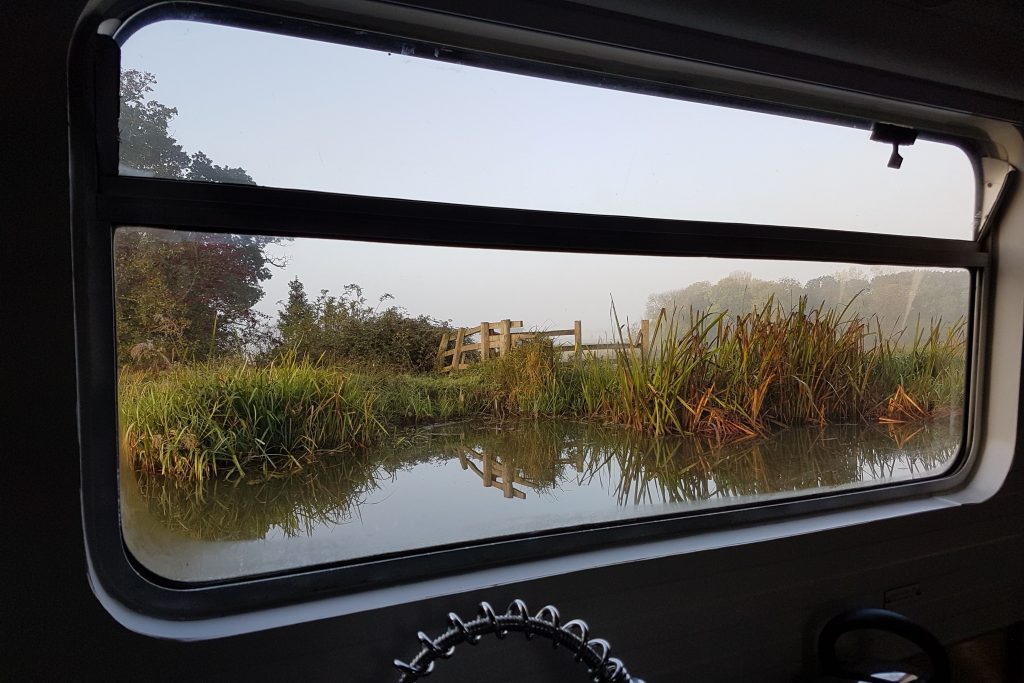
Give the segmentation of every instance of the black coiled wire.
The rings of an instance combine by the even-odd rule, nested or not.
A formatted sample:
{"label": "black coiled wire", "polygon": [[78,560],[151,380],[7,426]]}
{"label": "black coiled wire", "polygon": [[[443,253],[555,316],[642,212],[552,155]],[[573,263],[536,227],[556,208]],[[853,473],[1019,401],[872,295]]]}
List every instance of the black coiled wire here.
{"label": "black coiled wire", "polygon": [[558,610],[549,604],[530,617],[525,602],[517,599],[512,602],[504,614],[497,614],[487,602],[481,602],[476,618],[466,623],[454,612],[448,614],[449,628],[439,636],[432,639],[421,631],[416,634],[422,648],[409,663],[396,659],[393,664],[402,672],[400,683],[412,683],[434,672],[435,660],[451,658],[458,644],[467,642],[476,645],[484,635],[491,634],[502,640],[511,632],[523,632],[529,641],[538,635],[551,640],[554,648],[561,646],[574,653],[576,661],[585,665],[594,683],[645,683],[640,679],[632,677],[619,659],[610,656],[610,645],[605,639],[589,638],[589,627],[579,618],[562,624]]}

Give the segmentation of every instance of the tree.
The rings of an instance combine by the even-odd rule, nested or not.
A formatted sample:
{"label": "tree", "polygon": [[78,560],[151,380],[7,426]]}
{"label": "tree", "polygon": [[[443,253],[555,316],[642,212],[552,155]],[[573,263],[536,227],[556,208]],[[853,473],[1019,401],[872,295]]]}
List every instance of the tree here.
{"label": "tree", "polygon": [[216,165],[210,157],[200,150],[189,155],[170,133],[170,121],[178,114],[178,110],[147,98],[156,80],[152,73],[126,69],[120,76],[121,99],[119,124],[120,164],[133,172],[165,178],[254,185],[254,181],[243,168]]}
{"label": "tree", "polygon": [[169,122],[178,114],[177,109],[146,98],[156,80],[154,74],[132,70],[126,70],[121,73],[120,90],[121,101],[119,123],[120,163],[135,171],[166,178],[181,178],[189,163],[189,157],[180,144],[169,134]]}
{"label": "tree", "polygon": [[315,344],[315,339],[317,328],[317,315],[305,292],[304,286],[297,277],[289,282],[289,289],[288,298],[283,309],[279,312],[278,321],[278,327],[280,338],[280,346],[284,349],[295,350]]}
{"label": "tree", "polygon": [[[115,291],[117,307],[118,354],[120,362],[136,361],[142,353],[158,356],[168,362],[178,359],[200,359],[228,353],[242,353],[262,334],[266,319],[251,308],[263,297],[262,283],[271,277],[270,266],[276,265],[267,253],[267,246],[283,240],[259,236],[229,235],[132,227],[119,229],[115,243]],[[122,166],[138,174],[185,180],[255,184],[244,168],[218,165],[201,150],[190,154],[170,135],[170,125],[178,110],[148,98],[156,78],[151,74],[128,69],[121,74],[120,158]]]}
{"label": "tree", "polygon": [[191,155],[188,166],[185,171],[185,177],[187,180],[255,185],[255,183],[249,174],[241,167],[218,166],[203,152],[199,151]]}

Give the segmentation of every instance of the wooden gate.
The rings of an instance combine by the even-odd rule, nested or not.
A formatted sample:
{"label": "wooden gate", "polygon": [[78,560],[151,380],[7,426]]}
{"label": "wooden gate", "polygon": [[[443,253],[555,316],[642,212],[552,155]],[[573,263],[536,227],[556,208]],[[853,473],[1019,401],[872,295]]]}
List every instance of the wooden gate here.
{"label": "wooden gate", "polygon": [[[443,334],[438,349],[438,364],[442,372],[468,368],[466,354],[478,352],[479,362],[486,362],[493,358],[505,355],[522,342],[535,337],[573,337],[573,344],[556,344],[555,348],[564,352],[574,352],[622,349],[629,344],[610,343],[582,344],[581,322],[576,320],[572,329],[563,329],[539,331],[522,331],[523,322],[506,319],[497,322],[481,322],[477,328],[459,328],[453,332]],[[635,347],[649,348],[650,320],[641,320],[639,333],[634,343]],[[467,343],[465,339],[479,334],[478,342]]]}

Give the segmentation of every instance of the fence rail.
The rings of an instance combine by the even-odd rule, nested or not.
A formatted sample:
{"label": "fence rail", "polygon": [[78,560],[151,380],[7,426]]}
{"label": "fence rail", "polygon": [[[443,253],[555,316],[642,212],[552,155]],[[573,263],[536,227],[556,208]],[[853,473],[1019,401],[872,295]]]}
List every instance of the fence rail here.
{"label": "fence rail", "polygon": [[[573,328],[549,330],[529,331],[518,329],[523,327],[523,321],[505,319],[497,322],[482,321],[479,326],[471,328],[462,327],[452,332],[443,334],[438,347],[438,363],[443,373],[470,367],[465,354],[478,352],[479,362],[487,362],[493,358],[504,356],[521,343],[537,337],[573,337],[573,344],[556,344],[555,348],[563,352],[581,353],[587,351],[615,350],[628,347],[629,343],[606,343],[582,344],[581,320],[574,321]],[[633,347],[648,348],[650,336],[650,320],[641,320],[639,333],[633,343]],[[468,343],[466,338],[479,335],[478,341]]]}

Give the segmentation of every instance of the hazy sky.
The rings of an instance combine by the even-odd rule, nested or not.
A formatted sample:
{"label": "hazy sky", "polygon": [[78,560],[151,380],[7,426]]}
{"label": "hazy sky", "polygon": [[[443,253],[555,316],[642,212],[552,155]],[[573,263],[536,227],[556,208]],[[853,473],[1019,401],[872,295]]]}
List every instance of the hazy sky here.
{"label": "hazy sky", "polygon": [[[171,132],[188,152],[202,150],[220,164],[244,167],[258,183],[273,186],[484,205],[591,213],[791,225],[944,237],[971,237],[975,177],[965,155],[952,147],[922,141],[903,149],[904,165],[899,172],[885,167],[891,148],[868,140],[868,131],[458,66],[418,58],[175,20],[140,29],[123,48],[122,66],[156,74],[154,98],[179,110]],[[609,296],[614,296],[620,315],[639,318],[649,295],[745,269],[758,277],[807,279],[848,266],[831,264],[465,250],[301,239],[276,251],[290,260],[265,286],[268,294],[258,308],[272,314],[296,274],[311,293],[359,282],[372,300],[387,291],[406,309],[467,325],[504,318],[523,319],[529,327],[564,327],[581,318],[586,337],[608,333]]]}

